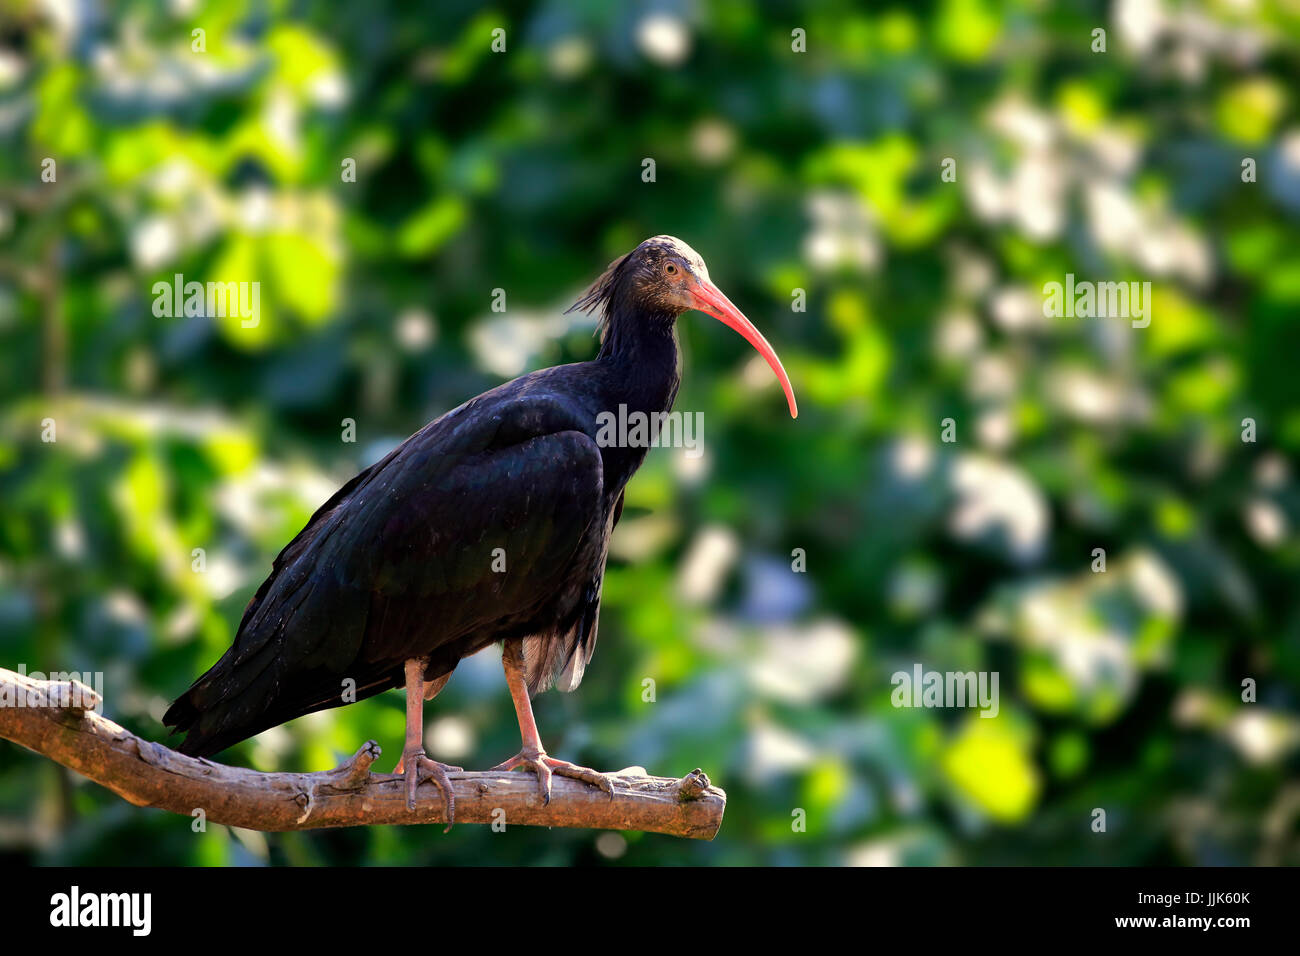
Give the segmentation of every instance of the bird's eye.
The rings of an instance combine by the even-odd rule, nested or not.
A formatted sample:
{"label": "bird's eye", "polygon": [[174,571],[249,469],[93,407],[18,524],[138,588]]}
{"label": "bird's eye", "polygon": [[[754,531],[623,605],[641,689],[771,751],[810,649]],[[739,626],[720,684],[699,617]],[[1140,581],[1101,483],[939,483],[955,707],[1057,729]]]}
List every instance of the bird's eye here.
{"label": "bird's eye", "polygon": [[677,274],[678,270],[677,266],[671,262],[665,263],[664,270],[665,274],[672,276]]}

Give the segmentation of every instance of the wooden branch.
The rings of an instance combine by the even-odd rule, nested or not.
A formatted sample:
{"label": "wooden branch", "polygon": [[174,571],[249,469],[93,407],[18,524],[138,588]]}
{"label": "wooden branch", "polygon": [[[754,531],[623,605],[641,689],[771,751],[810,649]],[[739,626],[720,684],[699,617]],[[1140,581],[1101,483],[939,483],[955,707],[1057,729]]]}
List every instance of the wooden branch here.
{"label": "wooden branch", "polygon": [[[372,740],[334,770],[310,773],[263,773],[189,757],[134,735],[95,711],[100,702],[95,692],[76,681],[35,680],[0,667],[0,735],[85,776],[134,804],[191,816],[201,808],[208,822],[261,831],[280,831],[365,825],[445,823],[441,795],[433,783],[421,783],[414,812],[407,809],[402,778],[369,769],[382,751]],[[714,838],[723,818],[726,796],[698,769],[679,780],[649,776],[639,767],[613,773],[614,798],[588,784],[555,775],[551,803],[543,807],[533,773],[516,772],[452,772],[456,822],[646,831],[706,840]]]}

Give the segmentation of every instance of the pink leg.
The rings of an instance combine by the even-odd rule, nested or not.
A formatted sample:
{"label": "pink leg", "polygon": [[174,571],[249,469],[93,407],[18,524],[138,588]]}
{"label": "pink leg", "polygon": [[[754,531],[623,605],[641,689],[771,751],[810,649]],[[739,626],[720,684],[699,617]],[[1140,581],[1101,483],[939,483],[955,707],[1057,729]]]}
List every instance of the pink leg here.
{"label": "pink leg", "polygon": [[427,696],[430,700],[446,682],[446,678],[426,683],[423,678],[425,661],[411,658],[405,665],[406,699],[406,736],[403,754],[394,771],[395,774],[404,775],[408,808],[414,810],[416,806],[416,789],[423,780],[432,780],[442,792],[447,825],[444,832],[449,831],[454,821],[455,799],[448,772],[460,772],[463,768],[443,764],[426,757],[423,746],[423,703]]}
{"label": "pink leg", "polygon": [[613,786],[609,777],[599,772],[548,756],[542,746],[531,706],[525,678],[522,640],[507,640],[503,647],[503,666],[517,715],[523,746],[517,755],[491,769],[495,771],[507,771],[522,767],[533,770],[538,775],[538,789],[545,805],[550,802],[552,774],[557,774],[586,782],[606,792],[613,798]]}

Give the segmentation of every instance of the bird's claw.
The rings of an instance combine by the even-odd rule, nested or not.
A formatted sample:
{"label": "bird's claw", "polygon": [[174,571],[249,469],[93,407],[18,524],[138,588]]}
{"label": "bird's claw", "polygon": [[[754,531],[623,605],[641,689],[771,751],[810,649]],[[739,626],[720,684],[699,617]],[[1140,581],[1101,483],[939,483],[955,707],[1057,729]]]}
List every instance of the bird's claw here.
{"label": "bird's claw", "polygon": [[445,832],[449,832],[454,823],[455,805],[454,789],[448,776],[448,772],[462,772],[464,768],[445,764],[432,760],[420,749],[406,750],[393,772],[404,777],[406,793],[406,802],[409,810],[416,810],[416,791],[419,783],[431,779],[438,787],[442,793],[446,820]]}
{"label": "bird's claw", "polygon": [[544,806],[549,805],[552,791],[552,775],[557,774],[581,781],[598,788],[607,793],[612,801],[614,794],[614,788],[609,775],[559,759],[550,757],[543,751],[532,752],[525,750],[506,761],[492,768],[491,771],[511,771],[521,767],[536,772],[538,780],[538,792]]}

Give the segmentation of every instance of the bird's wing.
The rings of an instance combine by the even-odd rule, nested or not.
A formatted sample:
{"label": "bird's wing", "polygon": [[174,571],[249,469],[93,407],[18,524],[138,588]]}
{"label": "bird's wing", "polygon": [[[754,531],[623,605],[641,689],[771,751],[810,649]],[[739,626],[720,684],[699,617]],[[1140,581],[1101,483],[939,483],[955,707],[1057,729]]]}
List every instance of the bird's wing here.
{"label": "bird's wing", "polygon": [[[597,637],[605,561],[601,560],[597,569],[584,590],[578,619],[570,632],[562,636],[559,647],[551,651],[549,660],[540,660],[530,671],[530,691],[535,692],[548,686],[551,680],[560,691],[571,692],[579,686],[594,652]],[[611,534],[622,515],[625,493],[621,491],[613,509],[609,523]],[[542,648],[538,646],[531,656],[527,640],[525,646],[525,661],[527,665],[532,657],[542,658]]]}
{"label": "bird's wing", "polygon": [[427,654],[510,620],[522,622],[556,594],[591,523],[603,519],[603,467],[596,442],[580,428],[581,418],[562,400],[531,396],[523,400],[467,405],[427,426],[334,495],[275,560],[273,572],[247,608],[233,647],[169,712],[167,722],[198,736],[197,749],[208,739],[230,743],[303,713],[340,703],[342,680],[353,677],[357,699],[398,684],[404,659]]}

